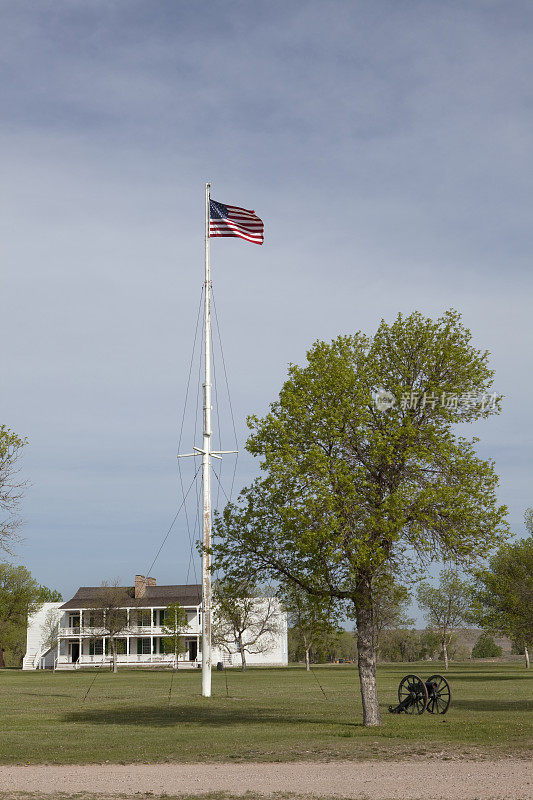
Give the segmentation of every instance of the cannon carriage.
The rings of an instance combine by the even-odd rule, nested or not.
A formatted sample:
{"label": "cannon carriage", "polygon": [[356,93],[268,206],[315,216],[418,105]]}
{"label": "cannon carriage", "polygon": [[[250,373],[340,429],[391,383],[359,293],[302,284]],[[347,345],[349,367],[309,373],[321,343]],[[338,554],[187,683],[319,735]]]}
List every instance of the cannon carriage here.
{"label": "cannon carriage", "polygon": [[398,690],[398,705],[388,707],[391,713],[421,714],[425,711],[434,714],[445,714],[450,707],[452,695],[448,681],[441,675],[436,674],[431,676],[425,681],[416,674],[408,674],[401,680]]}

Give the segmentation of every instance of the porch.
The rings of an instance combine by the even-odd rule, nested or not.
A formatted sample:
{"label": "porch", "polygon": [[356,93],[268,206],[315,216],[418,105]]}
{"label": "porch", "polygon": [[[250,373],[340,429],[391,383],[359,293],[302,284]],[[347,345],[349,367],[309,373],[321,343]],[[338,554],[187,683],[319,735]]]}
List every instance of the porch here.
{"label": "porch", "polygon": [[[78,634],[67,636],[60,635],[56,660],[56,668],[61,669],[72,665],[87,666],[111,662],[112,658],[112,651],[109,637],[102,636],[96,629],[88,633],[81,628]],[[175,665],[176,657],[170,647],[164,648],[165,637],[160,635],[141,636],[125,635],[115,638],[118,664],[131,665],[146,664]],[[183,664],[194,665],[201,662],[200,635],[185,634],[180,637],[181,641],[178,656],[178,667]]]}

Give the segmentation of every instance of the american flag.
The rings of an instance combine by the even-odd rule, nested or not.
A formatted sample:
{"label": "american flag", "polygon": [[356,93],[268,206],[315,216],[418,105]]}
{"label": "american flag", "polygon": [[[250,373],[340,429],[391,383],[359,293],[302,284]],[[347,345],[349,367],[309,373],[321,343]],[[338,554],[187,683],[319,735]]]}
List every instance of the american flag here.
{"label": "american flag", "polygon": [[210,237],[239,237],[257,244],[263,244],[264,238],[264,225],[262,221],[253,211],[225,204],[210,200],[210,220],[209,231]]}

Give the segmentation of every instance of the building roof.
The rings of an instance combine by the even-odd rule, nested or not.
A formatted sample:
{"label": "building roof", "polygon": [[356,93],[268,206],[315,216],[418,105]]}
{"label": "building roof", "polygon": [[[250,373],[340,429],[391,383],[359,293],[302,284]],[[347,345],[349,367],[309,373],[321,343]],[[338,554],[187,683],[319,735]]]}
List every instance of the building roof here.
{"label": "building roof", "polygon": [[[202,590],[201,584],[175,585],[146,586],[144,597],[135,599],[134,586],[115,588],[124,594],[124,607],[165,607],[175,602],[179,602],[183,606],[197,606],[201,604]],[[67,610],[72,609],[94,608],[95,601],[97,602],[107,587],[97,586],[99,587],[80,587],[74,596],[59,608]]]}

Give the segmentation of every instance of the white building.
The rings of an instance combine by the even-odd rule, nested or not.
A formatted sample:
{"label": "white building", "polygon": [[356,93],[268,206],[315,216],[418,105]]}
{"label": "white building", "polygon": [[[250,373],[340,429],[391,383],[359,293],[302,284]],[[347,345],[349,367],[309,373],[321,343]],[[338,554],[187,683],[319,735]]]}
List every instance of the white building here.
{"label": "white building", "polygon": [[[186,610],[188,625],[182,635],[184,651],[179,654],[178,667],[196,667],[201,665],[201,585],[157,585],[155,579],[136,574],[134,586],[121,588],[125,598],[124,610],[127,621],[123,631],[116,639],[119,666],[174,665],[174,654],[163,653],[162,639],[166,636],[163,627],[165,610],[171,604],[178,603]],[[22,669],[31,670],[42,668],[72,669],[109,663],[111,659],[110,638],[95,626],[92,611],[98,607],[98,597],[102,592],[102,587],[80,587],[72,599],[64,603],[45,603],[28,620],[27,649]],[[287,624],[286,614],[279,608],[279,634],[270,638],[267,651],[260,653],[247,653],[246,660],[249,665],[276,666],[288,664]],[[236,645],[223,651],[212,648],[213,665],[220,661],[226,666],[239,666],[241,662]]]}

